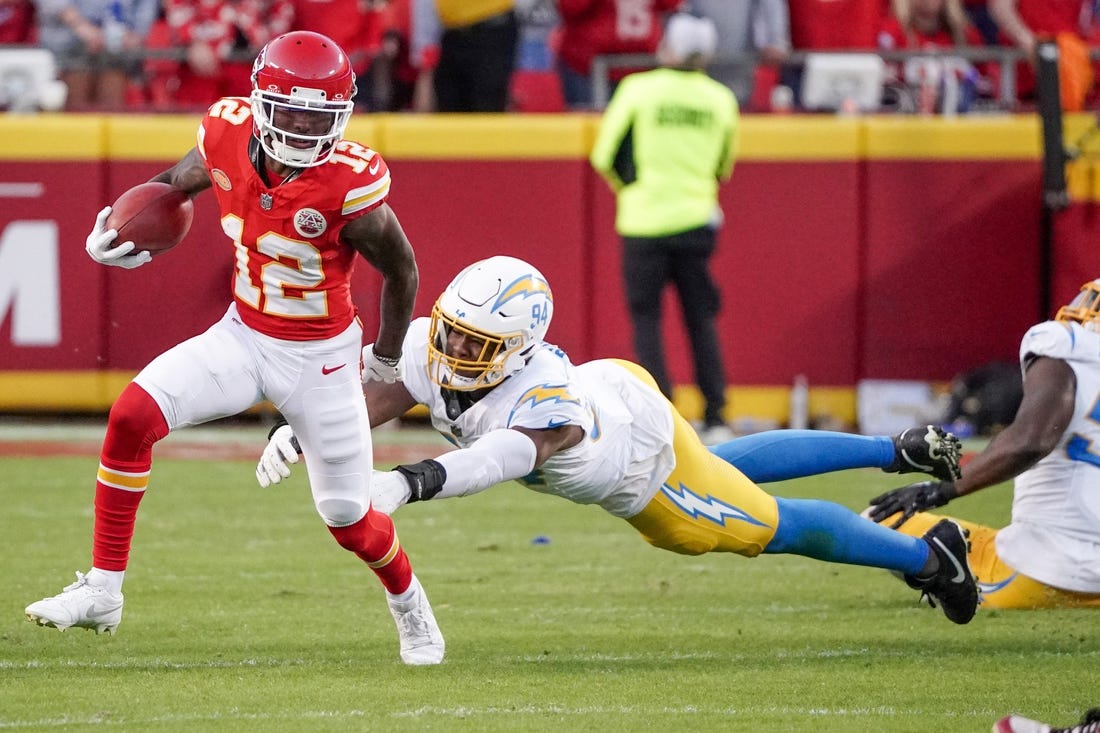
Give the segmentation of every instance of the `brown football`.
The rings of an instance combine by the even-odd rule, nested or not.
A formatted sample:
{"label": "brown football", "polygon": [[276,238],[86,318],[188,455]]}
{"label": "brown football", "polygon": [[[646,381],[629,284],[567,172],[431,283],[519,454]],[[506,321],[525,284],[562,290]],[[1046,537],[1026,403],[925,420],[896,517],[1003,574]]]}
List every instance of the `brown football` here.
{"label": "brown football", "polygon": [[107,228],[118,230],[116,244],[132,241],[136,244],[135,252],[148,251],[155,255],[168,250],[177,245],[189,231],[193,218],[194,205],[186,193],[166,183],[148,182],[136,186],[123,193],[112,205],[112,210],[107,220]]}

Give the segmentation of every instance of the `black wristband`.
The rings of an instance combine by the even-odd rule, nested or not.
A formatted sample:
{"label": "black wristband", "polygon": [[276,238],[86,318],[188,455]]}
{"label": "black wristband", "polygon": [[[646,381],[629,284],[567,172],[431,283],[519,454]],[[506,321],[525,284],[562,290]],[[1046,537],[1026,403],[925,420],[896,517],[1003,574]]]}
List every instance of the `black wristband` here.
{"label": "black wristband", "polygon": [[277,430],[282,427],[288,425],[288,423],[285,418],[280,415],[277,420],[275,424],[271,427],[267,436],[268,440],[272,438]]}
{"label": "black wristband", "polygon": [[429,459],[415,464],[405,464],[396,466],[393,470],[401,473],[410,486],[411,494],[407,503],[432,499],[441,491],[446,479],[446,469],[437,461]]}
{"label": "black wristband", "polygon": [[[285,418],[280,415],[277,421],[269,431],[268,436],[269,442],[279,428],[289,425]],[[302,450],[296,436],[292,436],[291,440],[291,444],[298,454],[302,454]]]}
{"label": "black wristband", "polygon": [[394,367],[400,362],[401,356],[399,355],[395,357],[391,356],[386,356],[379,354],[372,346],[372,353],[374,358],[379,362],[385,365],[385,366]]}

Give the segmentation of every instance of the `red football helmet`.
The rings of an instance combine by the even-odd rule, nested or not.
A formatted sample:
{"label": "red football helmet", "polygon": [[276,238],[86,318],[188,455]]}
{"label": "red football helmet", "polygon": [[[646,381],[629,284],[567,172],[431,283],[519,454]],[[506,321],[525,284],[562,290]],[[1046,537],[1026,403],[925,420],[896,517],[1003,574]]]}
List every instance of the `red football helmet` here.
{"label": "red football helmet", "polygon": [[311,167],[325,163],[333,153],[336,142],[341,139],[353,109],[353,97],[356,91],[354,73],[346,55],[335,42],[323,35],[307,31],[292,31],[271,40],[259,53],[254,63],[252,74],[251,106],[254,122],[254,132],[266,153],[276,160],[293,167]]}

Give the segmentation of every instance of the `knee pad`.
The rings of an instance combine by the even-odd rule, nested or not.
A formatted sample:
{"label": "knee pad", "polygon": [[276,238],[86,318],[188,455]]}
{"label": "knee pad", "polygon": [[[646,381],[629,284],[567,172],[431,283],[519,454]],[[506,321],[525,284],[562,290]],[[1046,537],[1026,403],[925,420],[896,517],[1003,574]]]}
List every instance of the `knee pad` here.
{"label": "knee pad", "polygon": [[315,500],[315,506],[323,521],[330,527],[346,527],[359,521],[367,513],[367,506],[362,502],[347,498],[329,497]]}

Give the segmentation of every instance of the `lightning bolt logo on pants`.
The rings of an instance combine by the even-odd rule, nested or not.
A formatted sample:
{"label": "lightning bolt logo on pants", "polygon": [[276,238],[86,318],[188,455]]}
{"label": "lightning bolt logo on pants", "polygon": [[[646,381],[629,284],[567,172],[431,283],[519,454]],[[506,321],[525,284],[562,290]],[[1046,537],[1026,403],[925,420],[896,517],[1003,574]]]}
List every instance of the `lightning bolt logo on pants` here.
{"label": "lightning bolt logo on pants", "polygon": [[674,489],[667,484],[662,485],[661,491],[686,514],[693,518],[704,518],[720,526],[725,526],[727,516],[756,526],[767,526],[744,511],[709,495],[704,498],[693,492],[680,483],[678,489]]}

